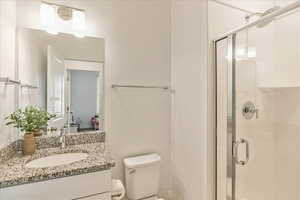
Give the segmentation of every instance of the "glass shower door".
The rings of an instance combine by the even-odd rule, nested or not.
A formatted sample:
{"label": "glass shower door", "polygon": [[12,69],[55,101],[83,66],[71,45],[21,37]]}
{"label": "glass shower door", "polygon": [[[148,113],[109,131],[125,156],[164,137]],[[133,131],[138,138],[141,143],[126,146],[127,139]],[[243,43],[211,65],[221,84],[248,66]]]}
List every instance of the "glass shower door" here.
{"label": "glass shower door", "polygon": [[299,24],[300,9],[289,12],[277,17],[271,21],[264,21],[256,26],[234,33],[215,42],[216,89],[217,95],[216,103],[217,111],[216,159],[217,165],[216,174],[217,200],[265,200],[300,199],[300,157],[298,153],[300,149],[300,28]]}
{"label": "glass shower door", "polygon": [[237,33],[235,37],[234,48],[233,96],[234,107],[233,111],[235,116],[233,148],[232,147],[235,174],[234,181],[233,199],[238,200],[267,200],[300,199],[300,191],[299,187],[300,179],[300,157],[297,155],[300,150],[300,28],[299,24],[300,12],[296,10],[277,17],[270,23],[265,23],[264,26],[256,26]]}
{"label": "glass shower door", "polygon": [[258,47],[254,38],[255,32],[250,29],[236,34],[235,49],[235,75],[234,96],[235,108],[233,112],[235,112],[235,137],[233,145],[233,160],[235,164],[235,200],[275,200],[275,162],[274,158],[275,142],[275,136],[273,133],[273,116],[271,112],[274,106],[271,100],[273,98],[272,94],[263,90],[258,86],[259,66],[256,57]]}

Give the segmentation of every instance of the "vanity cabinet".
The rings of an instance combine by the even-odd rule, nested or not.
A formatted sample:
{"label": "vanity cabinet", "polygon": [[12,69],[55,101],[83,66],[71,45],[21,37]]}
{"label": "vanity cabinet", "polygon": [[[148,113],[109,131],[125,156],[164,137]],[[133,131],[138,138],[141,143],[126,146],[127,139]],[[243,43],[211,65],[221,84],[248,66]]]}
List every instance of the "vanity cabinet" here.
{"label": "vanity cabinet", "polygon": [[74,200],[106,200],[111,198],[110,193],[102,193],[104,194],[92,195],[93,196],[84,197],[76,199]]}
{"label": "vanity cabinet", "polygon": [[68,200],[111,200],[111,170],[106,170],[102,171],[73,176],[60,178],[39,182],[9,187],[0,189],[0,199],[7,200]]}

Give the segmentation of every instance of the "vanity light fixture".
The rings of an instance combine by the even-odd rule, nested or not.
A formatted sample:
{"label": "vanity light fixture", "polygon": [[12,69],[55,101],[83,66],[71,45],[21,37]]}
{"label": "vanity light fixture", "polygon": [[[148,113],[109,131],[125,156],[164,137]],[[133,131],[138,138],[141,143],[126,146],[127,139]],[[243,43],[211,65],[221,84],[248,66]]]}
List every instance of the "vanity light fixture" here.
{"label": "vanity light fixture", "polygon": [[58,27],[62,28],[67,32],[71,32],[74,36],[82,38],[85,37],[86,20],[85,11],[82,9],[80,9],[63,5],[52,3],[50,3],[42,1],[41,4],[40,10],[41,24],[43,29],[49,33],[53,34],[57,34],[58,32]]}
{"label": "vanity light fixture", "polygon": [[85,17],[85,13],[82,11],[77,10],[73,10],[73,15],[72,26],[74,31],[74,35],[77,37],[83,38],[85,36],[84,31],[85,33],[85,27],[86,23],[84,22],[86,22]]}
{"label": "vanity light fixture", "polygon": [[56,25],[55,21],[56,21],[55,7],[52,5],[44,3],[42,3],[40,9],[40,13],[42,28],[46,30],[45,31],[51,34],[58,34],[58,32],[55,26]]}

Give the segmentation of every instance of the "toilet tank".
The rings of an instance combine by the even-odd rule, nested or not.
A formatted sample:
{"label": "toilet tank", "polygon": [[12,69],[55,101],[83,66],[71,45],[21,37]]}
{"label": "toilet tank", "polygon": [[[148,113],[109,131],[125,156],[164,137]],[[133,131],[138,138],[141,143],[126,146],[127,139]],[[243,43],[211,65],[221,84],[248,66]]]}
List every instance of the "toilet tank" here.
{"label": "toilet tank", "polygon": [[161,157],[157,154],[147,154],[147,155],[125,158],[124,161],[125,169],[126,189],[127,197],[132,200],[135,200],[157,195],[159,189],[160,165]]}

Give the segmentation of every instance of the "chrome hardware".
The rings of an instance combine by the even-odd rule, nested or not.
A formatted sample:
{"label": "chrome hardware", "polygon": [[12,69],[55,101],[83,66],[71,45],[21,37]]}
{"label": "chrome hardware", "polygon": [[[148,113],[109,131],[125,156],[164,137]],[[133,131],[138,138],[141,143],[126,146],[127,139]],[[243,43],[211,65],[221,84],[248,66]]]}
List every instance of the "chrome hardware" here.
{"label": "chrome hardware", "polygon": [[258,110],[255,106],[253,102],[249,101],[248,101],[243,105],[242,109],[242,113],[245,118],[245,119],[249,120],[253,118],[254,116],[254,114],[257,120],[259,116],[258,114]]}
{"label": "chrome hardware", "polygon": [[[239,165],[245,165],[249,162],[250,156],[249,149],[250,151],[249,142],[245,139],[242,138],[237,141],[233,143],[233,157],[235,161],[236,164]],[[240,144],[245,144],[246,148],[246,155],[245,160],[239,160],[239,145],[242,145]]]}
{"label": "chrome hardware", "polygon": [[57,131],[57,128],[55,127],[50,127],[52,128],[48,129],[48,131],[53,132]]}
{"label": "chrome hardware", "polygon": [[5,77],[0,77],[0,82],[3,82],[7,85],[19,85],[22,83],[20,81],[9,79],[11,78]]}
{"label": "chrome hardware", "polygon": [[62,128],[60,131],[60,136],[59,141],[61,150],[62,149],[64,149],[66,145],[66,139],[65,132],[65,128]]}
{"label": "chrome hardware", "polygon": [[129,174],[132,174],[136,172],[136,169],[130,168],[129,170]]}
{"label": "chrome hardware", "polygon": [[35,89],[38,89],[38,87],[33,85],[27,84],[21,84],[21,88]]}
{"label": "chrome hardware", "polygon": [[126,85],[112,84],[112,88],[142,88],[146,89],[144,88],[161,89],[168,90],[169,88],[169,86],[152,86],[136,85]]}

